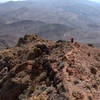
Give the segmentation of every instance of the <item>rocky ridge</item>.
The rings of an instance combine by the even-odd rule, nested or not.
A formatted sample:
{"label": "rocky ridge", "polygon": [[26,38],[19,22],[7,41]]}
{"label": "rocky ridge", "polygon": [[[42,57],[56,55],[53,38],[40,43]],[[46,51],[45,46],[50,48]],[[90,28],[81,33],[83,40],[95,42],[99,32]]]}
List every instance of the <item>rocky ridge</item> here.
{"label": "rocky ridge", "polygon": [[98,49],[90,45],[86,45],[79,43],[76,42],[72,44],[72,43],[60,40],[56,42],[51,41],[38,37],[40,36],[34,35],[26,35],[22,38],[20,38],[16,46],[12,48],[3,50],[0,51],[0,100],[100,100],[100,49]]}

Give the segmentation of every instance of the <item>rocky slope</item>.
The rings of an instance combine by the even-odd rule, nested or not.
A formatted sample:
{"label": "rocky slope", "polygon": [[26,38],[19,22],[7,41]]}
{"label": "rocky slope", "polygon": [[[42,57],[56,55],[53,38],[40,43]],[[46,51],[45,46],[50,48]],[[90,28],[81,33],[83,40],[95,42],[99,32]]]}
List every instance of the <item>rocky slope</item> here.
{"label": "rocky slope", "polygon": [[16,46],[16,47],[9,49],[1,50],[0,53],[0,100],[100,100],[100,49],[95,48],[90,45],[85,45],[78,43],[73,43],[73,44],[69,42],[58,40],[60,41],[55,42],[47,40],[41,38],[36,35],[25,35],[24,38],[20,38]]}

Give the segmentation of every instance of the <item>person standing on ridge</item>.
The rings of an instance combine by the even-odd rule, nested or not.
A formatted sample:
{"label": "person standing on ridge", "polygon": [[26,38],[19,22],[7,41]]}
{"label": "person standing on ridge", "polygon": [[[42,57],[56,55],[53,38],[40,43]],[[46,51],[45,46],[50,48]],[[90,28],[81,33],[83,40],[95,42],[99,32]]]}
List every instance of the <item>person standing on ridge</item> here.
{"label": "person standing on ridge", "polygon": [[74,43],[74,38],[72,38],[70,39],[71,43]]}

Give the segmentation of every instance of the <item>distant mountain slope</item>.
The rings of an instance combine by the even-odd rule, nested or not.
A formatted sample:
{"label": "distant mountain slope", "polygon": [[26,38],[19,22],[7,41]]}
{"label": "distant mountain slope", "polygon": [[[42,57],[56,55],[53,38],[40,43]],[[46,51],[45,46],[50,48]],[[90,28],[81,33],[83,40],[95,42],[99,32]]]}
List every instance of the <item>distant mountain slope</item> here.
{"label": "distant mountain slope", "polygon": [[[55,40],[60,39],[68,39],[72,37],[73,37],[78,41],[86,43],[90,42],[91,43],[100,43],[100,4],[97,4],[93,2],[86,0],[36,0],[27,0],[25,1],[17,1],[15,2],[11,1],[0,5],[0,35],[4,35],[5,34],[19,37],[29,33],[37,33],[41,36],[45,37],[49,39]],[[1,19],[3,23],[1,25]]]}
{"label": "distant mountain slope", "polygon": [[[25,20],[21,20],[23,21],[19,21],[14,23],[1,25],[0,28],[1,28],[0,33],[1,38],[0,39],[3,40],[1,39],[6,40],[7,43],[9,43],[8,39],[6,39],[7,38],[8,38],[6,34],[8,34],[9,38],[10,38],[11,35],[12,41],[12,45],[13,43],[13,39],[12,37],[16,37],[16,39],[14,38],[14,41],[17,41],[17,38],[26,34],[35,33],[43,37],[45,37],[49,39],[54,40],[54,41],[60,39],[65,39],[65,38],[64,34],[72,31],[73,29],[74,31],[74,28],[69,26],[58,24],[47,24],[43,22],[39,21]],[[5,38],[5,39],[3,37],[2,39],[2,34]],[[69,36],[71,35],[69,34],[68,34]],[[68,37],[67,38],[68,40]],[[15,45],[15,42],[14,43]]]}
{"label": "distant mountain slope", "polygon": [[10,48],[16,45],[16,42],[18,39],[19,38],[11,35],[1,35],[0,38],[0,49]]}

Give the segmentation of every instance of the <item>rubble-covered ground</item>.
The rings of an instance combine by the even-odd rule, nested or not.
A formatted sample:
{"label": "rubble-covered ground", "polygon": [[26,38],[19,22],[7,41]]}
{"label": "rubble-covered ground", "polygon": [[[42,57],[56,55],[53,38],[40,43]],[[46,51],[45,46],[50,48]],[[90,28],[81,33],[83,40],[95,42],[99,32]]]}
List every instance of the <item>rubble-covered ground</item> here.
{"label": "rubble-covered ground", "polygon": [[72,43],[60,40],[56,42],[51,41],[43,39],[36,35],[25,35],[24,38],[20,38],[16,46],[12,48],[3,50],[0,51],[0,100],[100,100],[100,49],[95,48],[91,45],[86,45],[78,43]]}

